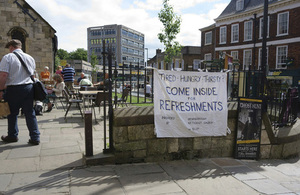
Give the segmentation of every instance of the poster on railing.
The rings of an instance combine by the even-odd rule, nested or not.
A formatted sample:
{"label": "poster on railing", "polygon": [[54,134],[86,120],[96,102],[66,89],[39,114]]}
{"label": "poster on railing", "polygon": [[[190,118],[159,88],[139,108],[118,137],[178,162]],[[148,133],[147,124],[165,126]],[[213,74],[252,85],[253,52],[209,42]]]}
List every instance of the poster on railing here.
{"label": "poster on railing", "polygon": [[226,73],[216,72],[200,72],[178,71],[159,70],[155,69],[154,74],[154,111],[155,129],[157,137],[189,137],[212,136],[225,136],[227,128],[227,119],[228,113],[227,104],[227,100]]}
{"label": "poster on railing", "polygon": [[258,159],[260,151],[260,146],[261,124],[261,118],[262,100],[245,98],[240,98],[238,108],[238,119],[236,139],[235,158],[242,159]]}

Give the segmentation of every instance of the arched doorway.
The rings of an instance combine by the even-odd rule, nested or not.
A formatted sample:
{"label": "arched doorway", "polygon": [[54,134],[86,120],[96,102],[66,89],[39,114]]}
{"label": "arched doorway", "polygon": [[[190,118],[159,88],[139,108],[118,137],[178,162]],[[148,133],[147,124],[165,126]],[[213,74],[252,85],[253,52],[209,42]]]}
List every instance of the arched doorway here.
{"label": "arched doorway", "polygon": [[18,27],[14,27],[8,32],[8,36],[10,36],[12,40],[13,39],[17,39],[21,41],[22,43],[22,49],[25,53],[26,51],[26,37],[28,37],[28,35],[26,31],[22,28]]}

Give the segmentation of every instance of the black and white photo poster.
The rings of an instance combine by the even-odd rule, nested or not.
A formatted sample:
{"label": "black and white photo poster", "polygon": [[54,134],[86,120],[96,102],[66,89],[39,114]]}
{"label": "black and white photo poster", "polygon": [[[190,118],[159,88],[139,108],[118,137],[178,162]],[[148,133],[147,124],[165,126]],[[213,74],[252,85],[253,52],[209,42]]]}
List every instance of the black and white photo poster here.
{"label": "black and white photo poster", "polygon": [[259,154],[260,144],[261,122],[261,114],[262,100],[244,98],[240,98],[239,102],[238,111],[238,120],[237,129],[236,144],[235,157],[241,159],[257,159]]}

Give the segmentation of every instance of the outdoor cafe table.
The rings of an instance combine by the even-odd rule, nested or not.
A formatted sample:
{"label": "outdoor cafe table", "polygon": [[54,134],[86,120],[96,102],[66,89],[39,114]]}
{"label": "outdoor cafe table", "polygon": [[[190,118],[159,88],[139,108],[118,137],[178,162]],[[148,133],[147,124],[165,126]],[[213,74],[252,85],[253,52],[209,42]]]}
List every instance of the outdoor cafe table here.
{"label": "outdoor cafe table", "polygon": [[88,91],[79,91],[79,94],[82,95],[83,101],[84,110],[86,106],[85,104],[86,100],[88,101],[88,105],[87,105],[89,108],[90,101],[88,100],[94,100],[98,92],[103,92],[103,90],[92,90]]}

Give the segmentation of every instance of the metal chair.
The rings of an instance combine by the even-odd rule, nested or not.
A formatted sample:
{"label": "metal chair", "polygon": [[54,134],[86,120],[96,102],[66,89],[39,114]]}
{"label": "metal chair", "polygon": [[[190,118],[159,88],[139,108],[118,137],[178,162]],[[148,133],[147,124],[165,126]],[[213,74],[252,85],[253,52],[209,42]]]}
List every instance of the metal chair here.
{"label": "metal chair", "polygon": [[81,110],[80,103],[81,103],[84,101],[80,99],[76,99],[70,98],[71,97],[67,94],[66,90],[63,90],[63,96],[65,97],[67,104],[67,108],[64,118],[66,121],[66,117],[70,108],[73,103],[77,104],[78,109],[79,108],[82,118],[83,118],[83,114]]}
{"label": "metal chair", "polygon": [[117,100],[116,104],[119,105],[121,104],[123,106],[125,104],[127,108],[128,104],[127,106],[127,99],[129,94],[129,90],[130,89],[126,88],[124,89],[123,90],[121,98],[117,99]]}
{"label": "metal chair", "polygon": [[69,96],[69,97],[75,99],[73,98],[77,99],[81,99],[79,97],[79,94],[72,91],[71,91],[66,85],[64,89]]}

